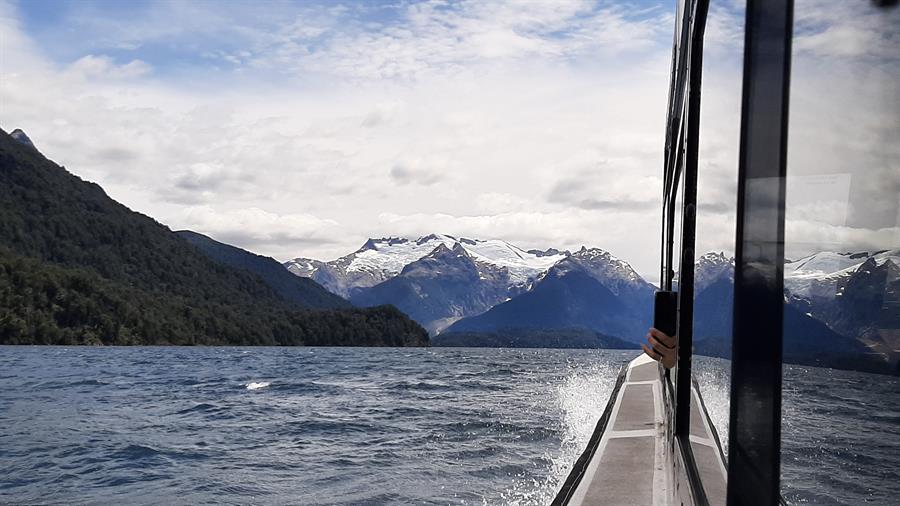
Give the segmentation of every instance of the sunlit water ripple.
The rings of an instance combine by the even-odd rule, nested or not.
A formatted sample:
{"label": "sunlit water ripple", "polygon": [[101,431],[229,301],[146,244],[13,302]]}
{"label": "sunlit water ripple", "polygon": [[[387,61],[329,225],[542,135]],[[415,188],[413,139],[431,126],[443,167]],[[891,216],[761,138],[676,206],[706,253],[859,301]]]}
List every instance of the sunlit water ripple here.
{"label": "sunlit water ripple", "polygon": [[[0,503],[324,503],[548,504],[584,446],[607,401],[620,366],[636,354],[632,351],[564,350],[282,348],[66,348],[0,347],[0,498]],[[886,502],[898,494],[896,430],[899,422],[896,379],[818,369],[842,388],[824,392],[790,383],[792,370],[787,371],[784,475],[787,495],[792,501]],[[727,371],[725,362],[707,359],[699,377],[712,417],[723,432],[727,418]],[[866,430],[846,440],[834,438],[835,427],[852,420]],[[821,436],[801,435],[814,425]]]}

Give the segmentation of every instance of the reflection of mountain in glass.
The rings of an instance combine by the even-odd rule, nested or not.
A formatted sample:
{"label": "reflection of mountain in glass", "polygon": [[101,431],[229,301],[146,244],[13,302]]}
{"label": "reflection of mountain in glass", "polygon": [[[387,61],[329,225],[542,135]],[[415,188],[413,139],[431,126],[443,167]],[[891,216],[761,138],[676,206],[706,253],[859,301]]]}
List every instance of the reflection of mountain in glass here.
{"label": "reflection of mountain in glass", "polygon": [[[786,361],[821,365],[887,370],[884,359],[896,364],[898,323],[897,282],[900,250],[873,252],[842,253],[822,252],[785,264],[784,354]],[[707,254],[698,261],[697,278],[705,280],[698,287],[695,303],[695,337],[698,353],[729,356],[732,329],[731,308],[733,301],[733,259],[726,259],[722,254]]]}

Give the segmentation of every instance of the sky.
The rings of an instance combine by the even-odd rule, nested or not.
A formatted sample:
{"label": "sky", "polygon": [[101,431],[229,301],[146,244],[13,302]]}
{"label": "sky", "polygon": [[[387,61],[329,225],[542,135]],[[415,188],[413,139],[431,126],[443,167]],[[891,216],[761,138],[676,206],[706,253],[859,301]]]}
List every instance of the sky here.
{"label": "sky", "polygon": [[[175,229],[190,229],[282,261],[301,256],[329,260],[356,250],[367,238],[442,233],[472,238],[503,239],[528,249],[600,247],[629,262],[652,282],[658,275],[662,150],[674,15],[673,1],[321,1],[0,1],[0,128],[23,128],[45,155],[80,177],[99,183],[112,198]],[[900,9],[878,10],[865,0],[799,1],[796,8],[788,166],[787,255],[796,257],[820,250],[856,251],[900,247],[900,88]],[[707,31],[702,104],[697,251],[733,251],[741,81],[743,13],[740,1],[713,2]]]}

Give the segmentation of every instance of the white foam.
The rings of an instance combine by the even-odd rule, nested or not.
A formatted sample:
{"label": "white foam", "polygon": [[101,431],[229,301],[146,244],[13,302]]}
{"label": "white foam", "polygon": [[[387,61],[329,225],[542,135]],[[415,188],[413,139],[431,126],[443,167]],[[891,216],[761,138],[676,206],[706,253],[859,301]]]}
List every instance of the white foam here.
{"label": "white foam", "polygon": [[574,463],[585,449],[594,429],[608,402],[618,374],[618,368],[609,364],[598,364],[593,367],[575,371],[567,377],[557,389],[556,401],[560,407],[562,439],[561,446],[558,451],[547,451],[544,457],[551,462],[549,468],[539,474],[545,473],[545,478],[538,480],[521,476],[516,476],[511,487],[501,495],[503,504],[516,505],[550,504],[567,477]]}
{"label": "white foam", "polygon": [[246,388],[248,390],[256,390],[264,388],[270,386],[270,382],[252,382],[248,384],[247,383]]}
{"label": "white foam", "polygon": [[698,383],[703,400],[711,421],[715,427],[726,456],[728,451],[728,430],[730,411],[730,363],[723,359],[704,357],[695,357],[693,371]]}

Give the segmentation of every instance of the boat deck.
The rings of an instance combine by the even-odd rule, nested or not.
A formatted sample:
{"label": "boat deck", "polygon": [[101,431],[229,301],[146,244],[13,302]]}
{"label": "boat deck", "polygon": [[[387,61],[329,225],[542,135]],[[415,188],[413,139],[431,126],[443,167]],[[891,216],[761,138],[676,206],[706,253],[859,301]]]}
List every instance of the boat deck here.
{"label": "boat deck", "polygon": [[[570,478],[556,502],[563,504],[657,505],[672,504],[676,497],[685,496],[678,493],[673,475],[673,448],[668,444],[663,379],[659,365],[643,354],[628,365],[584,454],[573,470],[574,478]],[[693,394],[690,442],[709,504],[724,504],[726,471],[715,436],[695,388]]]}

